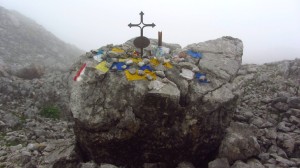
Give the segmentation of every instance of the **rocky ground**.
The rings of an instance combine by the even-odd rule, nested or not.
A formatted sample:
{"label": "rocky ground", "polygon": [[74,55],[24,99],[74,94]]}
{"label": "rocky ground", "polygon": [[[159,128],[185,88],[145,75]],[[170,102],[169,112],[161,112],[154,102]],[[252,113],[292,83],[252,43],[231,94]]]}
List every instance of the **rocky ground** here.
{"label": "rocky ground", "polygon": [[[300,59],[285,61],[260,65],[242,65],[237,75],[231,82],[234,88],[239,88],[235,92],[240,95],[230,126],[226,129],[226,134],[213,161],[208,160],[207,167],[212,168],[257,168],[264,167],[271,168],[300,167],[300,71]],[[68,120],[71,113],[65,105],[69,102],[69,92],[67,84],[70,79],[69,73],[50,75],[44,78],[24,80],[17,77],[9,76],[3,71],[0,75],[0,96],[1,100],[0,109],[0,167],[31,167],[59,167],[100,168],[117,168],[114,165],[89,161],[84,163],[85,159],[76,148],[75,136],[73,130],[74,124],[72,120]],[[57,119],[46,118],[40,115],[40,109],[48,102],[53,102],[63,109],[64,113]],[[143,168],[150,168],[167,167],[163,162],[143,163]],[[184,161],[173,167],[184,168],[192,168],[197,166]]]}
{"label": "rocky ground", "polygon": [[[68,74],[59,73],[55,74],[48,74],[41,78],[37,78],[30,80],[26,80],[3,73],[0,77],[0,145],[0,167],[9,167],[13,168],[18,167],[44,167],[41,165],[48,163],[46,157],[54,150],[74,142],[73,123],[67,121],[70,117],[70,112],[68,112],[68,90],[67,83]],[[42,109],[52,108],[55,106],[59,111],[59,115],[55,118],[45,118],[41,113]]]}
{"label": "rocky ground", "polygon": [[255,65],[244,65],[239,72],[239,76],[236,80],[237,83],[240,79],[245,82],[241,88],[242,92],[237,109],[230,126],[227,131],[227,134],[219,149],[219,158],[209,163],[209,168],[225,167],[238,168],[247,168],[262,167],[273,168],[300,167],[300,91],[300,59],[290,61],[285,61],[265,64],[261,66]]}

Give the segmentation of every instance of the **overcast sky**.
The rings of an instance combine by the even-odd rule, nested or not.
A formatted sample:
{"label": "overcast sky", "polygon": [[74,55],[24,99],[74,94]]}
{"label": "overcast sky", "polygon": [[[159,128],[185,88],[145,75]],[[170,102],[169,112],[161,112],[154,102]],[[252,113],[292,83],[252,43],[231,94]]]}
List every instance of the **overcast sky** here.
{"label": "overcast sky", "polygon": [[133,37],[141,35],[138,28],[128,28],[129,23],[139,23],[140,18],[139,14],[142,10],[145,13],[144,18],[144,23],[155,23],[157,27],[144,29],[144,36],[151,38],[157,38],[157,31],[163,31],[163,41],[170,43],[177,43],[184,47],[189,44],[196,43],[218,38],[224,36],[232,36],[241,39],[244,44],[244,50],[243,63],[261,63],[277,61],[285,59],[290,59],[300,58],[300,0],[187,0],[76,0],[0,0],[0,5],[6,8],[15,10],[31,18],[43,26],[48,30],[66,42],[73,44],[80,48],[88,51],[92,49],[96,49],[107,44],[121,44]]}

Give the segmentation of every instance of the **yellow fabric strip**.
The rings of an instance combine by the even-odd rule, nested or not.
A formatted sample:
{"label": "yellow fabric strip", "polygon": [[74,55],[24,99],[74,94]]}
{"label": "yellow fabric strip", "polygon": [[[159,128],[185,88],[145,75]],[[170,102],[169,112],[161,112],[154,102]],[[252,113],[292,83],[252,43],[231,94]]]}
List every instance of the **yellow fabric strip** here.
{"label": "yellow fabric strip", "polygon": [[102,62],[98,64],[95,68],[105,73],[110,69],[107,67],[106,66],[106,61],[102,61]]}
{"label": "yellow fabric strip", "polygon": [[173,67],[169,62],[167,62],[163,64],[165,67],[171,69],[169,68],[173,68]]}
{"label": "yellow fabric strip", "polygon": [[158,66],[160,63],[158,60],[153,58],[154,59],[150,59],[150,61],[151,65],[156,66]]}
{"label": "yellow fabric strip", "polygon": [[[160,63],[158,60],[153,58],[154,59],[150,59],[150,61],[151,65],[156,66],[158,66]],[[174,67],[170,64],[172,63],[167,62],[162,64],[165,66],[165,67],[171,69],[169,68],[173,68]]]}
{"label": "yellow fabric strip", "polygon": [[118,53],[124,53],[125,51],[119,48],[112,48],[111,52],[112,51]]}
{"label": "yellow fabric strip", "polygon": [[138,63],[142,61],[142,59],[140,58],[131,58],[132,61],[137,64]]}
{"label": "yellow fabric strip", "polygon": [[147,79],[146,76],[148,74],[152,76],[155,81],[156,79],[156,75],[155,73],[148,70],[143,71],[145,72],[145,75],[142,76],[138,75],[138,69],[135,74],[132,75],[128,70],[125,70],[125,74],[128,81],[139,80],[145,80]]}
{"label": "yellow fabric strip", "polygon": [[124,62],[128,59],[123,59],[121,58],[120,57],[119,62]]}

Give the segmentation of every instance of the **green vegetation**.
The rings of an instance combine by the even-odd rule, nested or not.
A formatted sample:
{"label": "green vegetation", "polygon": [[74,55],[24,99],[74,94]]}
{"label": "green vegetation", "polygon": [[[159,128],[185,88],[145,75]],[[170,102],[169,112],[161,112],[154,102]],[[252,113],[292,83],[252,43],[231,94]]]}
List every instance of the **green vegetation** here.
{"label": "green vegetation", "polygon": [[60,118],[60,109],[57,107],[53,105],[51,105],[43,107],[40,113],[40,115],[47,118],[58,119]]}
{"label": "green vegetation", "polygon": [[10,141],[6,141],[6,144],[4,145],[9,146],[15,146],[20,144],[25,145],[23,144],[24,142],[22,144],[22,141],[15,139],[17,140]]}
{"label": "green vegetation", "polygon": [[0,142],[2,139],[3,141],[6,134],[1,132],[0,133]]}

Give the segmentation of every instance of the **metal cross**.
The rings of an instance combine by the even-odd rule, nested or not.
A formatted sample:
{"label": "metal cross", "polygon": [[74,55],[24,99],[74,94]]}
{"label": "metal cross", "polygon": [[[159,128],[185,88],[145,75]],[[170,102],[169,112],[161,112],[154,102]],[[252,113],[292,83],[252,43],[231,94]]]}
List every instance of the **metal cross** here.
{"label": "metal cross", "polygon": [[[127,25],[131,28],[132,27],[139,27],[141,31],[141,33],[140,37],[137,37],[134,41],[135,48],[136,47],[141,49],[141,56],[143,56],[143,48],[147,47],[150,43],[150,40],[146,37],[143,36],[143,29],[146,27],[151,26],[152,28],[156,26],[154,23],[150,24],[145,24],[143,21],[143,16],[144,14],[141,10],[140,17],[141,15],[141,20],[139,24],[133,24],[131,23]],[[142,24],[143,26],[141,27],[140,25]]]}

